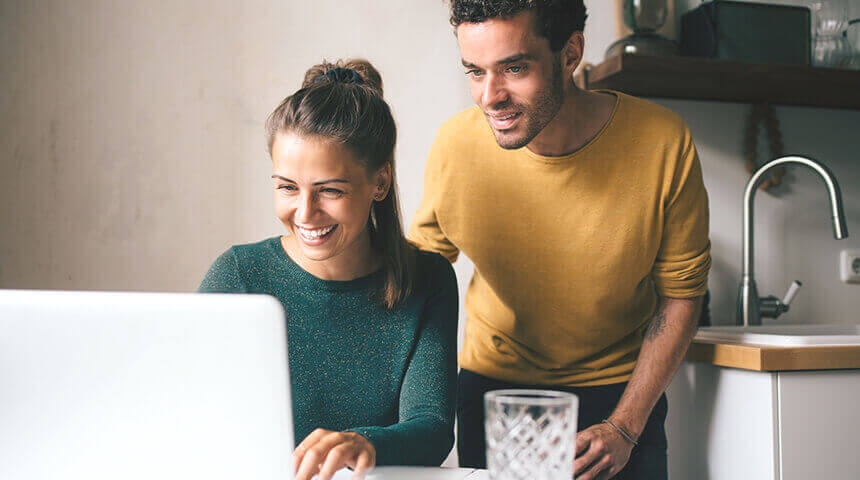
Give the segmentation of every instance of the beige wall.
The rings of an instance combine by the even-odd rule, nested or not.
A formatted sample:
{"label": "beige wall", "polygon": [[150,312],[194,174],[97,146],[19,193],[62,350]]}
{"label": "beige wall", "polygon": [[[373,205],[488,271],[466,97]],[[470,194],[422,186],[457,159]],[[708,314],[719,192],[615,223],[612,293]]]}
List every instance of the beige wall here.
{"label": "beige wall", "polygon": [[323,58],[366,56],[382,71],[386,90],[400,127],[398,154],[405,211],[413,212],[420,196],[423,159],[439,122],[468,104],[454,39],[441,1],[241,1],[121,2],[102,0],[30,2],[21,0],[0,2],[0,183],[0,287],[84,289],[193,290],[212,260],[231,244],[255,241],[280,232],[271,207],[270,170],[261,129],[266,116],[280,100],[298,87],[305,69]]}
{"label": "beige wall", "polygon": [[[304,70],[318,59],[362,55],[380,67],[400,129],[398,159],[405,220],[410,219],[420,198],[423,161],[435,130],[444,119],[470,104],[443,1],[212,1],[190,0],[157,4],[87,0],[76,2],[15,0],[0,2],[0,241],[0,287],[193,291],[211,261],[230,244],[254,241],[280,232],[271,208],[268,161],[261,136],[264,118],[280,99],[297,88]],[[792,278],[806,281],[793,309],[781,322],[859,322],[858,286],[839,282],[837,259],[840,249],[860,247],[860,137],[856,133],[860,112],[779,106],[787,151],[810,154],[828,163],[841,181],[851,237],[841,242],[832,241],[824,194],[818,180],[802,170],[791,174],[782,197],[759,196],[757,270],[761,292],[781,295]],[[746,104],[657,100],[680,113],[689,124],[698,146],[711,199],[714,266],[711,283],[716,323],[731,322],[740,255],[740,200],[745,180],[740,145]],[[589,0],[586,60],[597,64],[618,30],[615,7],[609,0]],[[470,274],[471,266],[466,258],[456,265],[463,288]],[[679,13],[697,1],[679,0]]]}

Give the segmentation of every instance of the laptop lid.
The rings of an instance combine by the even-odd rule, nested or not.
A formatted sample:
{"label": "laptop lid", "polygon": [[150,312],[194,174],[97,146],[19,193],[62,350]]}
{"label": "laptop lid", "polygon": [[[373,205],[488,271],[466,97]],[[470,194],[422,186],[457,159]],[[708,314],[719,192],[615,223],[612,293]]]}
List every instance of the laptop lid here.
{"label": "laptop lid", "polygon": [[106,479],[287,479],[292,478],[291,455],[294,446],[284,314],[281,304],[272,297],[255,295],[76,292],[0,290],[0,478],[5,480],[78,478],[91,480]]}

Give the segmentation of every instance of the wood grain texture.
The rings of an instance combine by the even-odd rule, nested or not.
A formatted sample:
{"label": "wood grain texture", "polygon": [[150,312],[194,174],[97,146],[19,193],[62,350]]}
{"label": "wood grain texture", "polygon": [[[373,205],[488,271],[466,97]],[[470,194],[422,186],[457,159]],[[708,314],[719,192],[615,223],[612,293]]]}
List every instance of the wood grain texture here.
{"label": "wood grain texture", "polygon": [[860,71],[804,66],[755,63],[692,57],[659,57],[628,55],[620,55],[606,60],[584,72],[582,82],[588,89],[611,89],[637,96],[739,102],[765,103],[847,109],[860,109]]}
{"label": "wood grain texture", "polygon": [[786,371],[809,370],[852,369],[860,368],[860,346],[827,346],[781,347],[746,345],[727,343],[719,343],[715,344],[694,342],[689,349],[686,357],[687,361],[758,371]]}

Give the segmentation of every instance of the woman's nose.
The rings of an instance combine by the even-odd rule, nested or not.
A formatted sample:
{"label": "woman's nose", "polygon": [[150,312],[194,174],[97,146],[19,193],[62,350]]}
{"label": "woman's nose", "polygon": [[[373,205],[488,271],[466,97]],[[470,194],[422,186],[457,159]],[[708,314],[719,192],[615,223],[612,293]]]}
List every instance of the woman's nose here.
{"label": "woman's nose", "polygon": [[316,199],[314,194],[310,192],[306,192],[299,195],[297,208],[295,214],[295,222],[301,224],[308,225],[310,224],[316,209]]}

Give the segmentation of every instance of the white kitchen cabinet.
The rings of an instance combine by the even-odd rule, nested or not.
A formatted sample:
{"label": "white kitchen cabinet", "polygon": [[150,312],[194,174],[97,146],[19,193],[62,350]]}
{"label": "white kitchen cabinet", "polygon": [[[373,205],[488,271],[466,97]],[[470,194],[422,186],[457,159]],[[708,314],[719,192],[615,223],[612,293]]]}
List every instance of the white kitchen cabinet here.
{"label": "white kitchen cabinet", "polygon": [[670,479],[740,480],[860,479],[860,370],[754,371],[685,361],[668,390],[669,411],[667,422]]}

